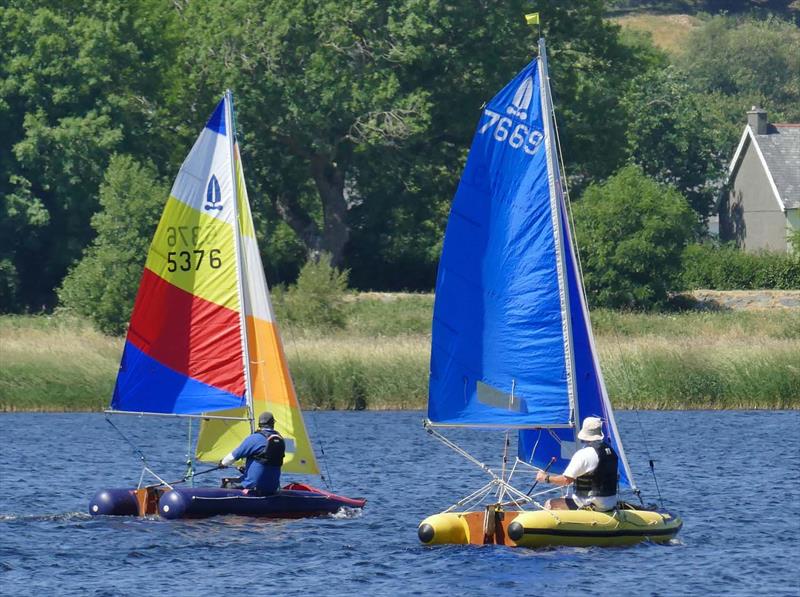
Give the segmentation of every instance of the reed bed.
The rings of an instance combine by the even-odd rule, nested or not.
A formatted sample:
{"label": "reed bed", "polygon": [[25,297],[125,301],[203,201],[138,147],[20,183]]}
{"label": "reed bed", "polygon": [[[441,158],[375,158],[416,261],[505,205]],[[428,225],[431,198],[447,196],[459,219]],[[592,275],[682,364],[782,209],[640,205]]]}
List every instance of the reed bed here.
{"label": "reed bed", "polygon": [[305,408],[338,409],[421,409],[426,405],[429,352],[427,339],[421,336],[381,337],[351,337],[339,336],[324,338],[306,338],[286,341],[287,358],[295,381],[297,392]]}
{"label": "reed bed", "polygon": [[110,400],[123,343],[121,339],[104,336],[80,319],[61,316],[53,317],[35,316],[2,316],[0,320],[0,410],[51,411],[99,410],[106,407]]}
{"label": "reed bed", "polygon": [[604,337],[597,344],[609,394],[616,408],[673,409],[734,409],[765,408],[784,409],[800,407],[800,345],[797,341],[762,338],[732,344],[728,339],[687,338],[681,339]]}
{"label": "reed bed", "polygon": [[[617,408],[674,409],[737,408],[800,408],[800,313],[792,311],[659,314],[625,314],[601,311],[593,315],[600,361],[612,401]],[[283,332],[285,349],[300,400],[305,409],[417,409],[426,406],[429,353],[430,297],[415,295],[410,301],[381,298],[360,299],[349,308],[347,329],[325,332],[285,326]],[[102,336],[81,320],[65,317],[16,317],[0,316],[0,410],[98,410],[107,406],[112,392],[123,339]]]}

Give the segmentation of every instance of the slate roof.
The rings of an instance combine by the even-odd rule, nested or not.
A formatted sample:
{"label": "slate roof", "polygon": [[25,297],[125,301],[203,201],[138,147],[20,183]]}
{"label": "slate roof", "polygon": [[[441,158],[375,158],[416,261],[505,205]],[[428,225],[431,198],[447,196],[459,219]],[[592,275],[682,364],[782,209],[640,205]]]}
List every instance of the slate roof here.
{"label": "slate roof", "polygon": [[800,124],[769,124],[766,135],[754,135],[766,162],[778,191],[784,204],[787,209],[800,208]]}

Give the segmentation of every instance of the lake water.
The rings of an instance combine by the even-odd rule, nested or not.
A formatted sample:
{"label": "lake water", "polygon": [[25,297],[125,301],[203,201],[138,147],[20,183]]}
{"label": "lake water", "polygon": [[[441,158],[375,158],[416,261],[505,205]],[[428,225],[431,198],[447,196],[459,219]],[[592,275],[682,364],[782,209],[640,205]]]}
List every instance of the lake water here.
{"label": "lake water", "polygon": [[[0,424],[0,593],[11,595],[208,595],[239,591],[244,594],[301,595],[766,595],[800,595],[800,447],[800,412],[667,412],[617,413],[630,464],[648,502],[658,499],[647,464],[648,448],[656,462],[656,472],[666,507],[683,517],[685,526],[672,545],[643,544],[624,548],[563,548],[540,551],[497,547],[421,546],[415,532],[423,517],[441,510],[486,482],[483,472],[426,434],[421,427],[422,413],[323,412],[307,414],[308,431],[322,442],[334,490],[345,495],[368,497],[367,509],[357,516],[283,521],[268,521],[229,517],[190,521],[87,516],[88,500],[98,488],[136,486],[141,469],[129,446],[99,414],[3,414]],[[140,446],[156,470],[171,478],[181,477],[187,445],[186,424],[157,418],[115,417],[113,422]],[[451,435],[488,463],[498,463],[503,439],[495,432],[460,432]]]}

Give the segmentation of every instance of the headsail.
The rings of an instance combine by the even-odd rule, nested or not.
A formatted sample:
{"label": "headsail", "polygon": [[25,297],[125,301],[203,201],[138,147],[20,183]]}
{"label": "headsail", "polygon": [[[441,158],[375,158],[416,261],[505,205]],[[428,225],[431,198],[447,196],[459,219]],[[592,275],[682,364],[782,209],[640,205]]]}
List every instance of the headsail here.
{"label": "headsail", "polygon": [[[242,222],[241,233],[244,268],[244,299],[252,377],[253,397],[252,406],[255,419],[267,409],[275,415],[277,430],[286,438],[287,451],[282,469],[288,472],[318,474],[319,470],[307,433],[288,367],[279,331],[277,327],[256,239],[237,142],[235,149],[239,213]],[[208,419],[202,422],[196,452],[197,460],[216,462],[232,450],[251,432],[250,423]],[[230,411],[235,416],[237,411]]]}
{"label": "headsail", "polygon": [[585,416],[600,416],[605,421],[604,430],[623,460],[622,483],[630,484],[631,478],[598,364],[580,272],[572,241],[557,155],[557,146],[543,41],[539,55],[487,104],[479,123],[450,214],[438,273],[433,321],[428,416],[432,424],[520,429],[519,458],[543,467],[556,455],[553,471],[562,471],[574,450],[576,432]]}
{"label": "headsail", "polygon": [[134,308],[111,406],[114,411],[223,417],[203,420],[197,446],[198,459],[218,461],[252,431],[254,419],[263,411],[271,409],[287,442],[286,471],[305,473],[319,473],[292,383],[273,313],[255,234],[234,127],[232,97],[229,91],[215,110],[180,169],[152,243]]}

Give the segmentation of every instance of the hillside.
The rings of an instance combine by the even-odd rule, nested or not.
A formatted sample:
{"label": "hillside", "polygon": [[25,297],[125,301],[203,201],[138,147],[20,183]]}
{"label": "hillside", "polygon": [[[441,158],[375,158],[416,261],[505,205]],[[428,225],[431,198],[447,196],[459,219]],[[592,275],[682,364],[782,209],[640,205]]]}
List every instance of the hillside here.
{"label": "hillside", "polygon": [[671,54],[679,54],[684,46],[684,42],[692,30],[700,26],[700,18],[686,14],[671,14],[638,13],[634,14],[626,14],[612,19],[623,27],[631,30],[650,34],[655,45]]}

